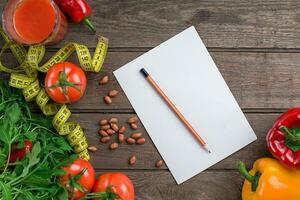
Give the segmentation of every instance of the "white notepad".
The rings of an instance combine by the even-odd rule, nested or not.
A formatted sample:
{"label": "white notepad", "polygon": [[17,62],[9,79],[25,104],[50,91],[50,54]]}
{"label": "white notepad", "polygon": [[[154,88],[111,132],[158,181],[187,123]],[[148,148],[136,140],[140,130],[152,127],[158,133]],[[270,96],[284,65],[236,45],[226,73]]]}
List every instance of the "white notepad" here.
{"label": "white notepad", "polygon": [[[183,182],[232,154],[255,140],[256,136],[229,89],[215,64],[194,27],[190,27],[182,32],[122,67],[114,72],[117,79],[151,138],[178,184]],[[200,145],[157,93],[140,73],[140,68],[145,68],[162,89],[206,142],[212,152],[211,154],[207,153]]]}

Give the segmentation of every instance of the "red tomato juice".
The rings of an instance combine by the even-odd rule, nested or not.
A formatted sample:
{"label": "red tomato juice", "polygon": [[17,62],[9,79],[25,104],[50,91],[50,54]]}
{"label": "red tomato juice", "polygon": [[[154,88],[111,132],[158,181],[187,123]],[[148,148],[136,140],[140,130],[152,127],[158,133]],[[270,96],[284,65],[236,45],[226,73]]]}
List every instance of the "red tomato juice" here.
{"label": "red tomato juice", "polygon": [[14,13],[13,20],[14,26],[17,33],[24,41],[29,44],[33,44],[40,43],[47,39],[52,33],[55,26],[56,18],[56,12],[50,0],[24,0],[18,4],[16,8]]}

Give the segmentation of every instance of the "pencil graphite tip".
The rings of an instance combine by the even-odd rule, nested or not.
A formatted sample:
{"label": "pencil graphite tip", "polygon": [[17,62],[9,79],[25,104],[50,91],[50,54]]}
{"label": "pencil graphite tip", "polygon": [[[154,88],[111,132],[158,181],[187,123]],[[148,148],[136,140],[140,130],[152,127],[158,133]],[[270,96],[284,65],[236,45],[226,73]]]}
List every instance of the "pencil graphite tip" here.
{"label": "pencil graphite tip", "polygon": [[204,145],[205,150],[209,153],[211,153],[211,152],[207,145]]}
{"label": "pencil graphite tip", "polygon": [[147,71],[143,68],[139,70],[141,71],[140,72],[147,78],[149,75]]}

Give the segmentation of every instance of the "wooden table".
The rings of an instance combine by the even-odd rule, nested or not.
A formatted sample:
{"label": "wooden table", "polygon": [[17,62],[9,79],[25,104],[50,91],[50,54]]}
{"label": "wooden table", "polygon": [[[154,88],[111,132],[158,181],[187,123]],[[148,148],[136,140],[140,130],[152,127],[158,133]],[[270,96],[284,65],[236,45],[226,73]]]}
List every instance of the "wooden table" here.
{"label": "wooden table", "polygon": [[[288,108],[299,105],[300,101],[300,79],[298,75],[300,71],[300,12],[298,0],[227,0],[223,1],[215,0],[169,0],[165,1],[153,0],[135,0],[123,1],[99,0],[95,1],[89,0],[93,8],[93,14],[92,19],[99,32],[110,39],[109,51],[102,71],[98,74],[88,73],[88,84],[87,93],[81,101],[70,106],[74,114],[72,118],[78,120],[84,129],[90,145],[95,145],[99,150],[92,154],[91,162],[99,173],[110,171],[121,171],[129,175],[135,184],[136,194],[136,199],[151,200],[169,199],[234,200],[241,199],[241,193],[242,179],[236,169],[236,163],[240,160],[244,160],[249,168],[258,157],[270,156],[266,149],[265,140],[266,133],[277,116]],[[226,81],[257,135],[257,141],[181,185],[177,185],[166,167],[155,169],[154,162],[161,157],[147,135],[147,143],[142,146],[135,146],[123,145],[115,151],[109,151],[107,145],[99,144],[98,127],[98,120],[117,116],[124,124],[128,117],[135,114],[129,102],[123,92],[113,100],[113,104],[107,106],[103,101],[103,97],[111,88],[122,91],[111,72],[152,48],[191,25],[195,26],[209,50]],[[69,32],[63,43],[48,48],[46,57],[50,56],[67,41],[76,41],[87,45],[94,51],[97,37],[89,32],[87,28],[82,25],[70,25]],[[111,79],[110,84],[103,86],[98,86],[98,80],[104,75],[109,75]],[[127,165],[128,157],[136,153],[138,160],[135,166]],[[6,63],[14,63],[11,55],[6,53]],[[0,1],[1,9],[6,1]],[[140,125],[140,130],[146,134],[145,130]],[[70,60],[77,61],[74,55]]]}

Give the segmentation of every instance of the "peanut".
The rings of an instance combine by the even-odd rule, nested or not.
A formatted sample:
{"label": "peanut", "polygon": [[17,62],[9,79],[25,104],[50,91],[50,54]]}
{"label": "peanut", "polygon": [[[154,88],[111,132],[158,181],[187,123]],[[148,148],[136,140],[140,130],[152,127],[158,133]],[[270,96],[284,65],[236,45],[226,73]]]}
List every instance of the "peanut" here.
{"label": "peanut", "polygon": [[131,133],[131,138],[136,139],[137,139],[141,138],[143,134],[141,133],[133,133],[132,135]]}
{"label": "peanut", "polygon": [[127,140],[126,140],[128,144],[133,144],[137,141],[135,139],[131,138],[127,138]]}
{"label": "peanut", "polygon": [[108,136],[107,137],[103,137],[99,140],[101,141],[99,142],[106,143],[110,140],[110,137]]}
{"label": "peanut", "polygon": [[138,125],[135,123],[131,123],[130,125],[132,129],[136,130],[137,128],[138,130]]}
{"label": "peanut", "polygon": [[104,98],[104,102],[107,104],[111,104],[112,103],[112,99],[108,96],[105,96]]}
{"label": "peanut", "polygon": [[115,143],[110,144],[109,148],[110,150],[114,150],[118,148],[118,143],[114,142]]}
{"label": "peanut", "polygon": [[107,132],[103,130],[99,130],[98,134],[99,132],[99,136],[100,135],[103,137],[107,137],[108,135],[108,133]]}
{"label": "peanut", "polygon": [[163,160],[157,160],[155,164],[155,167],[158,168],[162,167],[163,163]]}
{"label": "peanut", "polygon": [[111,90],[110,92],[109,90],[108,96],[113,97],[115,97],[120,93],[116,90]]}
{"label": "peanut", "polygon": [[105,85],[107,82],[108,84],[109,78],[108,76],[105,76],[101,78],[99,82],[100,85]]}
{"label": "peanut", "polygon": [[125,137],[124,134],[118,134],[118,139],[119,143],[123,143],[125,141]]}
{"label": "peanut", "polygon": [[100,125],[104,125],[108,124],[108,120],[104,119],[102,120],[100,120],[99,123]]}
{"label": "peanut", "polygon": [[119,128],[117,124],[112,123],[111,126],[112,129],[116,132],[120,131],[119,130]]}
{"label": "peanut", "polygon": [[126,130],[125,126],[122,126],[119,130],[118,132],[121,134],[123,134]]}
{"label": "peanut", "polygon": [[136,142],[137,144],[141,145],[145,143],[146,142],[145,138],[141,137],[143,138],[139,138]]}
{"label": "peanut", "polygon": [[135,116],[131,117],[130,117],[127,122],[130,124],[132,123],[136,123],[138,120],[139,119]]}
{"label": "peanut", "polygon": [[134,155],[130,157],[128,162],[130,166],[131,165],[134,165],[135,164],[137,159],[135,155]]}
{"label": "peanut", "polygon": [[92,152],[96,152],[97,150],[98,149],[94,146],[90,146],[89,148],[88,146],[88,150]]}
{"label": "peanut", "polygon": [[106,131],[108,135],[112,135],[116,133],[114,130],[110,129],[106,130]]}
{"label": "peanut", "polygon": [[110,125],[104,125],[100,127],[101,130],[105,130],[105,131],[109,129],[110,127]]}
{"label": "peanut", "polygon": [[114,117],[110,119],[109,122],[110,123],[118,123],[118,119]]}

